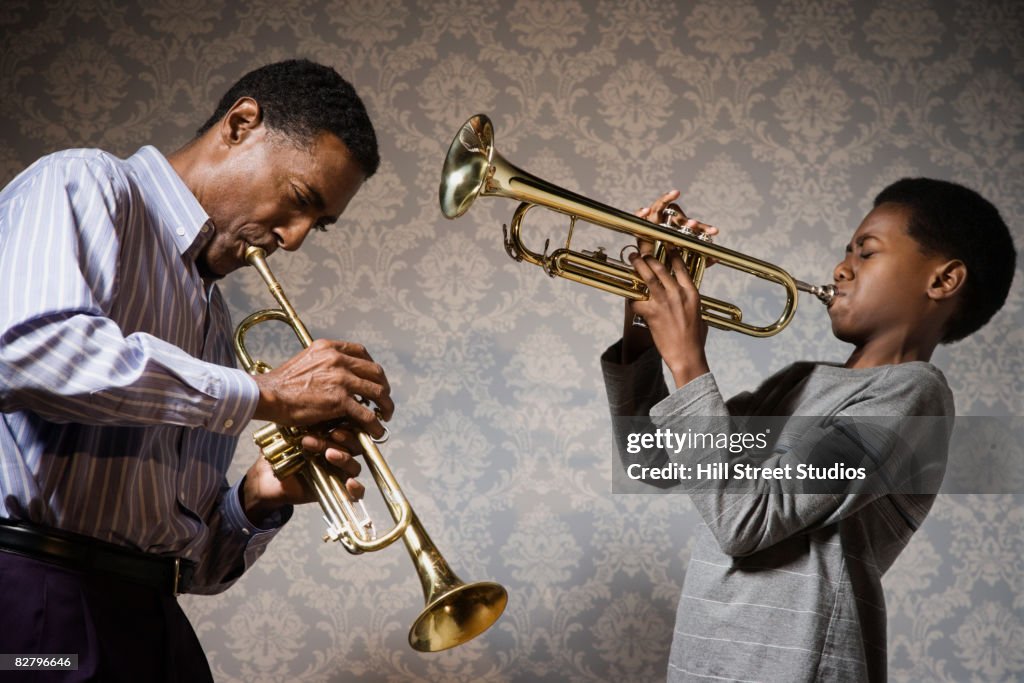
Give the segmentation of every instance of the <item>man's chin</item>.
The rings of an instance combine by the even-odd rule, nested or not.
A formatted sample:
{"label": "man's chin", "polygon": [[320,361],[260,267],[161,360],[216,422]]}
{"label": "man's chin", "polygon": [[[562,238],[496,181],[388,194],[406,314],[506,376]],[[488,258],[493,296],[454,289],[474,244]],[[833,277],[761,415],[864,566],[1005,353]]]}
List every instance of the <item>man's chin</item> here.
{"label": "man's chin", "polygon": [[212,269],[206,262],[196,260],[196,267],[201,279],[208,283],[218,281],[227,275],[227,272],[218,272]]}

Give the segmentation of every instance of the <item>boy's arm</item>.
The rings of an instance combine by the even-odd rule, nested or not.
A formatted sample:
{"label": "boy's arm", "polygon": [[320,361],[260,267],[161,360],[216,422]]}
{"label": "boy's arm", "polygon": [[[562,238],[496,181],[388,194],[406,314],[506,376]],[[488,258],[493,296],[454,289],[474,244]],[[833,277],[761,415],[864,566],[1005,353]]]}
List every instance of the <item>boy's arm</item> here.
{"label": "boy's arm", "polygon": [[[750,555],[789,537],[838,522],[883,496],[894,493],[935,493],[941,478],[953,416],[940,397],[949,391],[944,385],[896,366],[877,381],[885,390],[852,403],[833,417],[790,418],[768,458],[746,452],[732,453],[727,449],[687,449],[676,460],[692,468],[702,464],[725,462],[731,476],[686,482],[694,504],[724,552],[734,556]],[[651,410],[655,425],[681,432],[686,429],[731,435],[737,429],[727,417],[727,408],[712,376],[706,374],[685,386]],[[854,470],[863,469],[863,479],[799,479],[800,467],[824,469],[835,466]],[[734,474],[747,466],[790,472],[788,477],[739,479]]]}

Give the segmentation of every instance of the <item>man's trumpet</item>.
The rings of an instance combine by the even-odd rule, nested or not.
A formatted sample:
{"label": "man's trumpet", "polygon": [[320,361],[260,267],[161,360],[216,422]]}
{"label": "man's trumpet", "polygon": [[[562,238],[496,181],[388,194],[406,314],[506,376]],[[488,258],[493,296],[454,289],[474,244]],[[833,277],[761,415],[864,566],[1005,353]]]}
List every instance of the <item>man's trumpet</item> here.
{"label": "man's trumpet", "polygon": [[[255,431],[253,438],[279,479],[295,474],[304,477],[314,491],[324,514],[328,531],[323,541],[339,541],[352,554],[380,550],[401,538],[410,554],[424,591],[426,605],[409,632],[409,644],[418,651],[435,652],[465,643],[489,628],[501,615],[507,603],[507,591],[499,584],[492,582],[464,583],[455,575],[422,526],[377,447],[387,437],[377,440],[360,430],[357,437],[363,449],[367,466],[381,492],[395,523],[391,530],[378,537],[361,501],[353,501],[341,478],[332,472],[321,456],[305,452],[300,442],[306,434],[323,435],[342,424],[336,423],[319,432],[306,428],[269,424]],[[260,310],[246,317],[235,330],[234,346],[243,368],[253,375],[270,371],[270,365],[252,358],[245,345],[245,334],[255,325],[268,321],[278,321],[289,325],[305,348],[312,344],[312,338],[285,295],[281,286],[268,267],[264,250],[250,245],[245,254],[246,261],[256,268],[281,308]]]}
{"label": "man's trumpet", "polygon": [[[478,196],[498,196],[520,201],[509,227],[504,229],[505,249],[513,259],[538,265],[552,277],[559,276],[635,300],[646,300],[649,295],[646,285],[634,269],[622,260],[610,257],[601,248],[594,251],[575,251],[570,248],[577,219],[654,243],[654,256],[665,262],[669,248],[679,249],[692,281],[699,288],[708,259],[779,285],[784,289],[786,301],[782,312],[774,322],[761,326],[742,322],[742,310],[734,304],[701,295],[702,317],[709,325],[758,337],[767,337],[779,332],[789,323],[795,311],[799,291],[809,292],[827,305],[835,295],[834,285],[816,286],[797,280],[777,266],[712,243],[707,236],[666,223],[658,225],[561,188],[523,171],[510,163],[495,150],[493,126],[487,115],[479,114],[466,121],[454,138],[445,159],[439,191],[441,210],[447,218],[455,218],[464,214]],[[541,253],[526,248],[521,237],[522,224],[527,212],[537,205],[569,216],[570,223],[565,245],[549,253],[547,240]]]}

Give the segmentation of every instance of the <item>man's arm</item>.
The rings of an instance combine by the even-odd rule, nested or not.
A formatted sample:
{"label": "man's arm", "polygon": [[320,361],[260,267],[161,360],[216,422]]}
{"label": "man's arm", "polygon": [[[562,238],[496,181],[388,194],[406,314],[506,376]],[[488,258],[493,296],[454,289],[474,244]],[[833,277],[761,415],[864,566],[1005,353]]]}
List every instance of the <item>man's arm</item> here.
{"label": "man's arm", "polygon": [[51,421],[127,425],[178,424],[237,434],[252,415],[259,397],[256,383],[240,371],[200,361],[171,344],[147,334],[125,334],[108,315],[119,284],[116,275],[122,254],[123,216],[129,209],[129,190],[122,176],[98,159],[85,157],[58,164],[44,162],[29,179],[19,183],[16,196],[6,196],[0,221],[0,299],[0,411],[29,410]]}

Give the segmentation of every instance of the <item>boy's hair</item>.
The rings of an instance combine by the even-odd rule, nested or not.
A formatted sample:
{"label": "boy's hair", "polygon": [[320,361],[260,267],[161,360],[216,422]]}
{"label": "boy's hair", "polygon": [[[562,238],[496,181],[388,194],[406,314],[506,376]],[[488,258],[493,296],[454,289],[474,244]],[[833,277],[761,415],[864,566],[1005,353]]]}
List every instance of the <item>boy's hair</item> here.
{"label": "boy's hair", "polygon": [[1015,272],[1016,252],[1008,227],[995,206],[975,191],[956,183],[925,178],[905,178],[892,184],[880,192],[874,200],[874,207],[889,201],[910,208],[908,232],[926,252],[961,260],[968,272],[957,308],[948,323],[941,343],[951,343],[966,337],[984,326],[1005,302]]}
{"label": "boy's hair", "polygon": [[284,61],[263,66],[244,75],[224,94],[212,116],[197,130],[196,137],[200,136],[217,123],[240,98],[250,96],[260,105],[264,122],[268,129],[281,133],[300,145],[309,143],[321,132],[330,132],[342,141],[360,165],[367,179],[373,175],[379,166],[379,156],[375,132],[363,103],[352,86],[331,67],[302,59]]}

